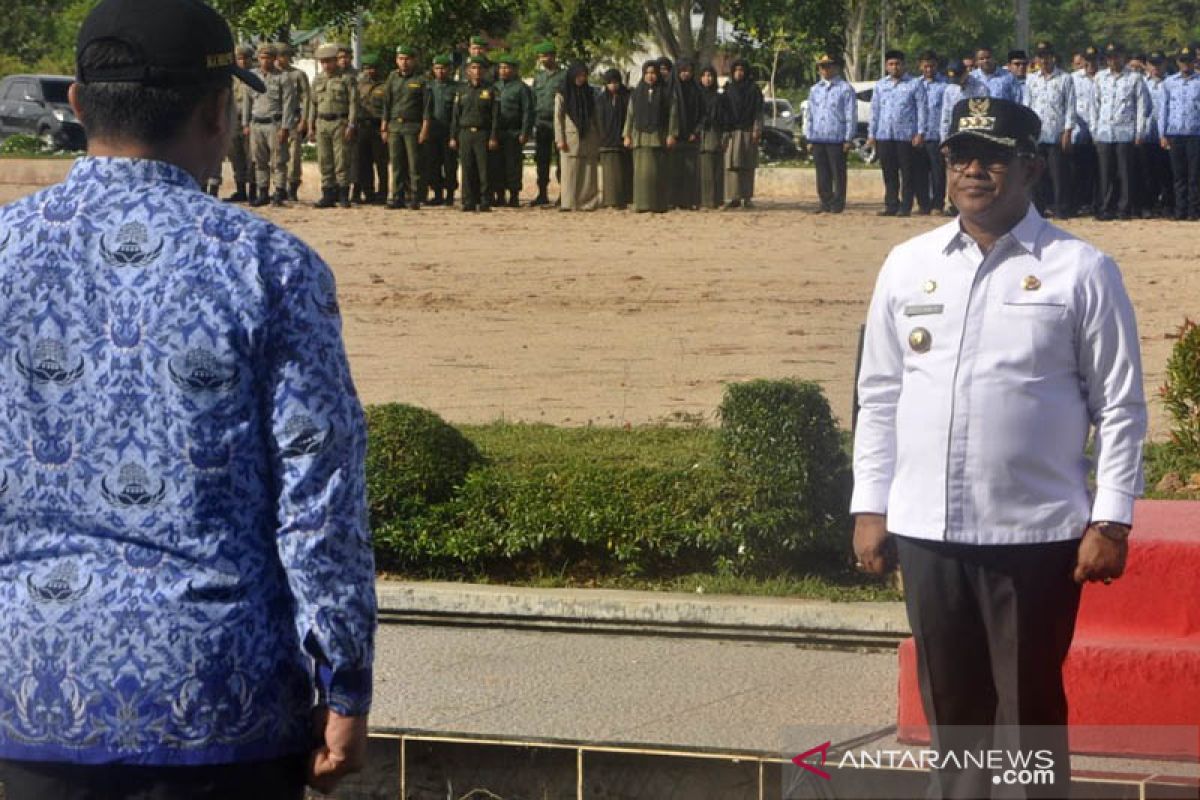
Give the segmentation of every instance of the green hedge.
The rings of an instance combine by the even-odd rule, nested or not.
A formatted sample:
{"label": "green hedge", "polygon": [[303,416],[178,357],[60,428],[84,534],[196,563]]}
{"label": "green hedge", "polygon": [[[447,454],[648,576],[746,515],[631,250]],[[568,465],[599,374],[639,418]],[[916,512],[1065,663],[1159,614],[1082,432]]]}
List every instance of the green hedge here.
{"label": "green hedge", "polygon": [[731,387],[720,409],[722,428],[557,428],[541,425],[464,426],[460,433],[426,411],[396,404],[369,409],[368,489],[379,568],[427,577],[481,577],[503,580],[562,574],[578,580],[619,576],[660,578],[697,572],[757,575],[799,573],[844,557],[847,540],[848,461],[827,403],[814,384],[762,381]]}

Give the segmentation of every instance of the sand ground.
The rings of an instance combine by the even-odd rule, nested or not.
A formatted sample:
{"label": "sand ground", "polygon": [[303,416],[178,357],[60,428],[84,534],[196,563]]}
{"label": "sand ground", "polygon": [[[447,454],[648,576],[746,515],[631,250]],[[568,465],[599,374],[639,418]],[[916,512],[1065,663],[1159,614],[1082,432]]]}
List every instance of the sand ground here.
{"label": "sand ground", "polygon": [[[266,212],[266,216],[299,234],[330,262],[338,279],[348,349],[363,402],[401,401],[431,408],[453,422],[530,421],[569,425],[616,425],[693,420],[712,421],[726,383],[762,377],[797,377],[820,382],[843,425],[850,421],[857,338],[878,269],[891,246],[946,221],[940,218],[879,219],[877,194],[860,180],[852,185],[851,207],[842,217],[814,216],[811,191],[794,200],[769,185],[756,210],[638,215],[623,212],[565,213],[539,209],[499,210],[485,216],[432,207],[413,213],[375,207],[318,211],[305,204]],[[1158,220],[1102,223],[1080,219],[1066,223],[1067,229],[1099,245],[1119,261],[1138,314],[1153,437],[1164,437],[1167,422],[1157,398],[1174,331],[1186,315],[1200,316],[1199,226]],[[3,184],[0,203],[39,187]]]}

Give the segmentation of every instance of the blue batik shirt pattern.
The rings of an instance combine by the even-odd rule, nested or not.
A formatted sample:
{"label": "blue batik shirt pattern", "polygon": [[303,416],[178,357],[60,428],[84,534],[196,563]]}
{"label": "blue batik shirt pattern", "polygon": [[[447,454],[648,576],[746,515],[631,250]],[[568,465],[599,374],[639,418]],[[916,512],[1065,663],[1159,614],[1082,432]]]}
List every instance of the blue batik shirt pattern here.
{"label": "blue batik shirt pattern", "polygon": [[343,714],[363,714],[370,706],[375,611],[373,564],[365,511],[363,418],[344,353],[334,281],[326,265],[305,244],[267,221],[205,195],[182,169],[157,161],[90,157],[77,160],[65,182],[0,208],[0,734],[0,758],[83,763],[196,764],[261,760],[309,750],[313,704],[323,702]]}
{"label": "blue batik shirt pattern", "polygon": [[1072,137],[1073,143],[1092,141],[1091,127],[1094,110],[1098,97],[1095,76],[1088,75],[1085,70],[1077,70],[1072,73],[1074,84],[1076,103],[1075,124]]}
{"label": "blue batik shirt pattern", "polygon": [[922,80],[906,74],[897,82],[887,75],[877,83],[872,94],[868,137],[882,140],[904,141],[912,139],[925,129],[927,108]]}
{"label": "blue batik shirt pattern", "polygon": [[1041,119],[1041,130],[1038,143],[1050,145],[1060,144],[1062,135],[1074,127],[1076,102],[1075,95],[1075,82],[1072,76],[1060,69],[1056,69],[1053,73],[1048,75],[1040,72],[1029,77],[1026,83],[1028,105]]}
{"label": "blue batik shirt pattern", "polygon": [[857,98],[852,86],[845,79],[837,78],[832,81],[821,80],[812,86],[805,110],[804,131],[809,142],[829,144],[853,141],[857,125]]}
{"label": "blue batik shirt pattern", "polygon": [[1194,71],[1186,76],[1181,72],[1171,76],[1163,82],[1162,106],[1158,110],[1158,128],[1164,136],[1200,136],[1200,82],[1199,73]]}
{"label": "blue batik shirt pattern", "polygon": [[1093,139],[1099,143],[1129,143],[1143,137],[1146,131],[1146,122],[1150,113],[1150,97],[1141,75],[1125,67],[1121,72],[1115,73],[1108,69],[1099,72],[1095,78],[1096,98],[1091,110],[1090,128]]}
{"label": "blue batik shirt pattern", "polygon": [[1159,141],[1161,128],[1158,123],[1163,102],[1166,78],[1156,78],[1147,74],[1144,78],[1146,88],[1150,98],[1150,112],[1146,124],[1146,140],[1156,146]]}
{"label": "blue batik shirt pattern", "polygon": [[1018,103],[1022,102],[1021,89],[1013,75],[1005,69],[997,67],[989,76],[981,68],[976,68],[972,71],[971,75],[982,82],[987,86],[990,97],[1009,100]]}
{"label": "blue batik shirt pattern", "polygon": [[921,78],[926,95],[927,111],[925,117],[925,123],[921,131],[927,142],[936,142],[941,140],[940,122],[945,93],[949,85],[945,77],[937,74],[932,81]]}
{"label": "blue batik shirt pattern", "polygon": [[939,129],[939,141],[943,141],[948,137],[953,118],[953,109],[958,102],[965,98],[989,97],[987,85],[969,73],[962,84],[952,82],[948,83],[943,93]]}

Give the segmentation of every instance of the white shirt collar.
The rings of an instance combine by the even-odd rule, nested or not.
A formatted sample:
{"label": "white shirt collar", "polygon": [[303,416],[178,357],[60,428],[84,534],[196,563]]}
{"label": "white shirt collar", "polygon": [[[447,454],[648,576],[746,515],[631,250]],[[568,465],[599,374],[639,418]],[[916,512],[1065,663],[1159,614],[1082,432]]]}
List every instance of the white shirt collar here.
{"label": "white shirt collar", "polygon": [[[1032,201],[1028,206],[1026,214],[1021,221],[997,241],[997,247],[1003,242],[1011,240],[1032,256],[1038,257],[1038,240],[1046,223],[1045,219],[1038,213]],[[941,250],[945,254],[974,241],[962,228],[961,218],[943,228],[945,238]]]}

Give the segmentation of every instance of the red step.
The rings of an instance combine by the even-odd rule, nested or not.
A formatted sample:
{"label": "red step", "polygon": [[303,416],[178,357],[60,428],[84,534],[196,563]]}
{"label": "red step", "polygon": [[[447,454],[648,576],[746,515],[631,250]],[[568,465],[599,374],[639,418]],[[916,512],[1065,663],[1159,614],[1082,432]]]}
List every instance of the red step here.
{"label": "red step", "polygon": [[[1200,748],[1196,726],[1200,726],[1200,502],[1142,501],[1137,504],[1126,575],[1111,585],[1088,584],[1083,592],[1076,636],[1064,669],[1069,704],[1072,750],[1078,752],[1147,756],[1199,758]],[[899,648],[898,735],[902,742],[928,744],[929,730],[922,706],[916,675],[916,652],[911,638]]]}

